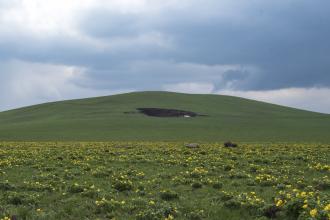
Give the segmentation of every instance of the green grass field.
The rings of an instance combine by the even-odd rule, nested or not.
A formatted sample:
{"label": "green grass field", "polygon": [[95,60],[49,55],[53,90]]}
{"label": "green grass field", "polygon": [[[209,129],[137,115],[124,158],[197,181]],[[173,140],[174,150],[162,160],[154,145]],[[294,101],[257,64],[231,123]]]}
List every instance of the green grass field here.
{"label": "green grass field", "polygon": [[191,220],[250,220],[257,219],[262,220],[271,219],[286,220],[328,220],[330,216],[330,167],[329,163],[330,145],[310,144],[248,144],[240,143],[237,148],[226,148],[220,143],[203,143],[196,149],[189,149],[181,142],[134,142],[120,143],[116,142],[94,143],[0,143],[0,219],[23,219],[44,220],[75,219],[160,220],[184,219]]}
{"label": "green grass field", "polygon": [[[115,140],[124,141],[220,141],[230,140],[256,142],[284,141],[297,142],[330,142],[330,115],[310,112],[234,97],[215,95],[193,95],[163,92],[139,92],[126,94],[95,98],[49,103],[0,113],[0,140],[47,141],[111,141]],[[140,114],[123,114],[133,111],[140,107],[150,107],[169,108],[186,110],[208,115],[208,117],[184,118],[162,118],[150,117]]]}
{"label": "green grass field", "polygon": [[[53,220],[62,219],[171,220],[176,219],[199,220],[264,220],[268,219],[289,220],[330,220],[330,134],[330,115],[316,113],[234,97],[214,95],[193,95],[163,92],[139,92],[112,96],[43,104],[0,113],[0,146],[0,220]],[[138,113],[136,109],[145,107],[186,110],[208,116],[188,118],[167,118],[151,117]],[[238,148],[229,148],[222,146],[225,140],[238,141]],[[187,148],[184,143],[199,142],[199,148]]]}

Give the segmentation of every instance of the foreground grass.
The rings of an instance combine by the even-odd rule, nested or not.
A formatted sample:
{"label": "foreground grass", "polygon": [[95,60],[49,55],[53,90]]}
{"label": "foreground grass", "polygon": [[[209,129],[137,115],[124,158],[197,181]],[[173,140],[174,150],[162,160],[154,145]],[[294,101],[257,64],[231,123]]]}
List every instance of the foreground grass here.
{"label": "foreground grass", "polygon": [[157,219],[238,219],[265,219],[269,218],[284,219],[329,219],[330,207],[330,187],[329,172],[330,145],[242,144],[237,148],[225,148],[220,144],[203,144],[197,149],[186,148],[183,143],[122,143],[114,142],[112,143],[0,143],[0,218],[25,219],[136,219],[140,220]]}

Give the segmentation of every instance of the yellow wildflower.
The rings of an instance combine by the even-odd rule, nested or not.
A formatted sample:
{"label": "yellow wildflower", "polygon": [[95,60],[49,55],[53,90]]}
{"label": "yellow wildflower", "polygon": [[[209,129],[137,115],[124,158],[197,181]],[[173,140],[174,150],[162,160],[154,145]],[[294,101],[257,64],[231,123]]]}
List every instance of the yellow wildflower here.
{"label": "yellow wildflower", "polygon": [[276,206],[279,207],[283,205],[283,201],[281,199],[277,201]]}
{"label": "yellow wildflower", "polygon": [[167,218],[164,219],[167,220],[173,220],[174,218],[174,216],[170,215],[169,214]]}
{"label": "yellow wildflower", "polygon": [[314,209],[310,211],[310,214],[313,218],[316,217],[317,213],[317,209]]}

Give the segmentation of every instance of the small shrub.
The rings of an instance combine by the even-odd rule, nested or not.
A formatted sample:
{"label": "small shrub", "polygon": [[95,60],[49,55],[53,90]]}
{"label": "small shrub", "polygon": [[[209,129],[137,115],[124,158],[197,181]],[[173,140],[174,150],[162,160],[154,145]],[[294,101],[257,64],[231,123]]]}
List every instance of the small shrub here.
{"label": "small shrub", "polygon": [[225,165],[224,167],[224,171],[231,171],[233,168],[233,166],[231,165]]}
{"label": "small shrub", "polygon": [[233,208],[235,209],[240,208],[240,204],[241,206],[240,202],[234,199],[229,199],[231,200],[226,201],[224,204],[225,207],[229,208]]}
{"label": "small shrub", "polygon": [[330,181],[328,180],[317,180],[313,181],[313,183],[314,184],[316,189],[321,190],[329,190],[330,188]]}
{"label": "small shrub", "polygon": [[136,220],[155,220],[164,219],[161,217],[163,217],[161,213],[157,211],[153,210],[151,210],[147,209],[149,210],[144,210],[139,212],[135,217],[136,217]]}
{"label": "small shrub", "polygon": [[106,170],[103,170],[97,169],[93,171],[92,170],[92,174],[94,177],[101,178],[102,178],[110,176],[111,172]]}
{"label": "small shrub", "polygon": [[119,191],[121,192],[125,191],[129,191],[133,189],[133,185],[131,181],[127,180],[118,180],[113,184],[113,188],[114,188]]}
{"label": "small shrub", "polygon": [[68,188],[68,192],[71,193],[79,193],[84,192],[84,187],[80,185],[77,183],[76,183],[72,185]]}
{"label": "small shrub", "polygon": [[186,218],[189,220],[201,220],[203,219],[205,215],[203,210],[199,210],[201,211],[193,211],[187,214],[186,213]]}
{"label": "small shrub", "polygon": [[21,193],[16,192],[12,192],[6,195],[6,200],[8,204],[17,205],[15,206],[22,205],[34,205],[38,203],[38,196],[37,194]]}
{"label": "small shrub", "polygon": [[165,191],[161,191],[160,196],[161,199],[166,201],[175,200],[173,199],[178,199],[179,197],[177,193],[169,190],[163,190]]}
{"label": "small shrub", "polygon": [[256,173],[258,169],[259,168],[255,166],[251,166],[250,169],[251,174],[252,173]]}
{"label": "small shrub", "polygon": [[227,201],[233,199],[233,195],[230,194],[225,192],[221,192],[219,196],[220,200],[223,201]]}
{"label": "small shrub", "polygon": [[277,214],[278,211],[279,213],[280,209],[280,208],[274,205],[267,205],[263,207],[262,210],[262,214],[268,218],[276,218]]}
{"label": "small shrub", "polygon": [[296,218],[300,215],[299,214],[303,211],[302,205],[303,206],[304,204],[303,200],[298,199],[294,199],[290,201],[286,204],[285,208],[288,216],[292,216]]}
{"label": "small shrub", "polygon": [[198,182],[194,182],[192,185],[193,190],[194,189],[197,189],[202,188],[203,185],[202,184]]}
{"label": "small shrub", "polygon": [[123,204],[122,202],[114,200],[115,199],[108,200],[104,198],[103,198],[100,200],[95,201],[96,207],[96,213],[111,213],[116,210],[120,208]]}
{"label": "small shrub", "polygon": [[221,182],[217,182],[215,183],[211,186],[215,189],[220,189],[224,186],[223,185]]}
{"label": "small shrub", "polygon": [[0,190],[5,191],[16,189],[14,188],[16,187],[8,182],[0,182]]}

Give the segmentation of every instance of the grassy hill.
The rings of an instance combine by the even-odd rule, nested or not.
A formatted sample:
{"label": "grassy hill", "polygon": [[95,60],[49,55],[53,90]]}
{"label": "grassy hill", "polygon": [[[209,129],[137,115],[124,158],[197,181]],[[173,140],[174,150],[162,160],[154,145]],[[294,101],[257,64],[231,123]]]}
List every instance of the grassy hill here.
{"label": "grassy hill", "polygon": [[[145,140],[159,140],[170,141],[174,140],[185,141],[222,141],[226,140],[243,141],[287,141],[330,142],[330,115],[311,112],[250,100],[235,97],[216,95],[198,95],[163,92],[139,92],[111,96],[49,103],[8,111],[0,113],[0,140],[5,141],[21,140],[28,141],[42,141],[61,140],[76,141]],[[166,118],[150,117],[139,113],[129,114],[124,112],[135,112],[137,108],[145,108],[148,107],[176,109],[191,111],[208,116],[189,118]]]}

